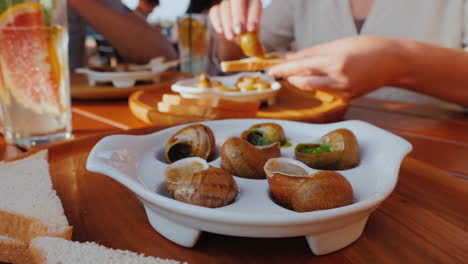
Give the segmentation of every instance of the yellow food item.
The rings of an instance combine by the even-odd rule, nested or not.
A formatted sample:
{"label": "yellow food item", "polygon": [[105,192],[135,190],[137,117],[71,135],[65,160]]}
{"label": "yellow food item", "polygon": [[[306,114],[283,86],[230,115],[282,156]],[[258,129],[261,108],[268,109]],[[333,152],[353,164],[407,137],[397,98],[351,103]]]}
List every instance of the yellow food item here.
{"label": "yellow food item", "polygon": [[265,55],[264,49],[259,39],[258,34],[257,32],[247,32],[240,35],[240,46],[242,50],[245,54],[246,55],[250,57],[254,57],[263,58]]}
{"label": "yellow food item", "polygon": [[261,81],[260,76],[243,76],[241,77],[240,77],[236,84],[236,86],[240,91],[244,92],[253,91],[257,91],[266,90],[271,88],[270,83]]}

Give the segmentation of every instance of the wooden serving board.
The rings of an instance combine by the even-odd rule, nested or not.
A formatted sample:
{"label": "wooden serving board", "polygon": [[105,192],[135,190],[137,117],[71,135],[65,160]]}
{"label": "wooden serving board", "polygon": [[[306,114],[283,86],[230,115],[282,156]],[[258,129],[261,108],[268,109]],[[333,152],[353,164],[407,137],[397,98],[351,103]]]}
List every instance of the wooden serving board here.
{"label": "wooden serving board", "polygon": [[[468,259],[468,225],[466,213],[468,209],[468,183],[425,163],[407,158],[402,164],[398,183],[394,191],[370,217],[362,235],[357,241],[342,250],[323,256],[316,256],[311,253],[304,237],[282,238],[254,238],[236,237],[205,233],[194,248],[185,248],[169,241],[153,230],[147,219],[142,204],[132,192],[107,176],[90,172],[85,169],[86,160],[91,149],[102,136],[95,136],[75,140],[67,143],[59,144],[49,149],[50,170],[53,183],[63,204],[67,218],[74,229],[72,239],[76,241],[93,241],[112,248],[129,250],[148,255],[185,261],[192,264],[203,263],[257,263],[280,264],[289,263],[462,263]],[[157,127],[119,133],[145,134],[155,132]]]}
{"label": "wooden serving board", "polygon": [[[282,82],[282,88],[277,95],[275,104],[265,108],[261,108],[256,114],[256,118],[279,119],[318,123],[324,123],[338,121],[343,117],[348,107],[348,102],[344,99],[325,92],[319,91],[315,93],[305,92],[299,90],[287,82]],[[175,94],[171,90],[169,85],[157,90],[143,90],[133,93],[129,98],[129,106],[133,114],[139,119],[147,124],[165,126],[174,125],[192,122],[207,120],[203,118],[194,116],[186,115],[173,115],[159,112],[156,107],[157,103],[161,101],[164,94]],[[239,118],[247,118],[240,115]]]}
{"label": "wooden serving board", "polygon": [[125,88],[117,88],[111,85],[104,85],[90,86],[85,75],[84,74],[72,73],[70,74],[71,92],[71,97],[74,99],[116,99],[127,98],[134,92],[140,90],[152,90],[159,89],[179,80],[193,76],[190,74],[172,71],[173,72],[165,72],[161,73],[160,79],[160,83],[148,84],[136,85],[131,87]]}

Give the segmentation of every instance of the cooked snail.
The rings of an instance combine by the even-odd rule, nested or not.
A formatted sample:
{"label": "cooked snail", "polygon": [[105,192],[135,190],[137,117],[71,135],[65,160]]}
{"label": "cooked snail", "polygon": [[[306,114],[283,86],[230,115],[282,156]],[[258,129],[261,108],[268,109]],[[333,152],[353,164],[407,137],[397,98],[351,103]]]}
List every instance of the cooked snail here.
{"label": "cooked snail", "polygon": [[170,138],[165,147],[165,151],[164,155],[167,163],[171,163],[184,158],[191,157],[199,157],[209,161],[215,156],[215,139],[213,133],[209,127],[199,124],[184,127],[177,132]]}
{"label": "cooked snail", "polygon": [[349,129],[337,129],[327,134],[321,138],[321,143],[319,144],[308,143],[302,144],[298,144],[295,149],[296,159],[301,161],[313,168],[322,169],[343,170],[352,168],[358,165],[360,161],[359,145],[355,136]]}
{"label": "cooked snail", "polygon": [[245,178],[258,179],[264,179],[266,176],[263,167],[268,159],[281,156],[280,146],[277,142],[261,148],[256,147],[245,140],[237,137],[234,137],[227,140],[223,145],[221,150],[222,168],[233,175]]}
{"label": "cooked snail", "polygon": [[270,145],[278,141],[282,146],[286,141],[285,134],[283,128],[279,125],[275,123],[263,123],[257,124],[252,126],[241,134],[241,138],[249,142],[254,145],[259,146],[263,146]]}
{"label": "cooked snail", "polygon": [[242,50],[245,54],[246,55],[250,57],[254,57],[263,58],[265,55],[264,49],[260,41],[258,34],[258,32],[247,32],[242,34],[241,34],[239,39],[239,43]]}
{"label": "cooked snail", "polygon": [[237,185],[232,175],[222,169],[210,166],[206,161],[198,157],[193,157],[180,160],[169,165],[165,172],[167,188],[176,200],[190,204],[213,208],[224,206],[231,203],[235,198],[237,194]]}
{"label": "cooked snail", "polygon": [[298,212],[305,212],[335,208],[351,204],[353,201],[353,190],[351,185],[347,179],[339,173],[332,171],[322,171],[309,175],[307,166],[301,162],[286,158],[275,158],[268,161],[264,167],[272,194],[279,203],[288,208]]}

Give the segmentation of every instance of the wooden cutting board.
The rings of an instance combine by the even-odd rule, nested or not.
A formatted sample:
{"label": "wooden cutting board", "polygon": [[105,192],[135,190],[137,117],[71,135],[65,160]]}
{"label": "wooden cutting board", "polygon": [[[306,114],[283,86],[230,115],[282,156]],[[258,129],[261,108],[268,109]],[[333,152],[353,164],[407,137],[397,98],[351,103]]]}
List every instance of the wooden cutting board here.
{"label": "wooden cutting board", "polygon": [[[282,88],[277,95],[275,104],[268,107],[262,107],[256,114],[256,118],[279,119],[318,123],[325,123],[341,120],[348,107],[348,102],[344,99],[331,94],[319,91],[315,93],[301,91],[290,84],[286,82],[282,82]],[[164,94],[175,94],[171,90],[169,85],[157,90],[141,90],[133,93],[129,98],[129,106],[133,114],[139,119],[147,124],[163,126],[175,125],[184,123],[208,120],[200,117],[186,115],[174,115],[159,112],[156,107],[157,103],[161,101]]]}

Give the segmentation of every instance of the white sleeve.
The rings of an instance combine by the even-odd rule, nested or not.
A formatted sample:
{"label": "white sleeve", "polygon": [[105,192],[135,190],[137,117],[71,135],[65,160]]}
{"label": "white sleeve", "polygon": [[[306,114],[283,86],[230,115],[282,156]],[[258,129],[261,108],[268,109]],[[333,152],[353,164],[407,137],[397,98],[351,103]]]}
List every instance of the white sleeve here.
{"label": "white sleeve", "polygon": [[283,51],[289,49],[294,38],[294,19],[293,15],[294,11],[294,1],[288,0],[272,0],[271,4],[266,8],[263,11],[260,34],[263,45],[268,52],[273,51]]}

